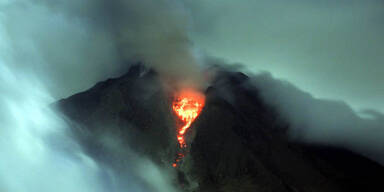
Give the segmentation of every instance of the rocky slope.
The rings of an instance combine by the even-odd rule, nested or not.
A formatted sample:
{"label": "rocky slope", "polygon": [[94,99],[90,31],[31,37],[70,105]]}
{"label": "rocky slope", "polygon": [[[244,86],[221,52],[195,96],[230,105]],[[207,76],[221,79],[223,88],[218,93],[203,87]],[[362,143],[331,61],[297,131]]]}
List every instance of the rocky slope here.
{"label": "rocky slope", "polygon": [[[258,95],[257,88],[251,84],[248,77],[241,73],[222,70],[206,91],[206,106],[187,134],[187,139],[189,152],[178,169],[179,175],[178,185],[186,191],[202,191],[240,192],[257,191],[263,192],[306,191],[384,191],[381,181],[384,177],[384,169],[379,164],[346,150],[327,146],[313,146],[306,144],[295,143],[287,138],[286,133],[289,125],[279,119],[279,115],[271,106],[267,106]],[[147,156],[162,166],[170,166],[176,154],[177,144],[175,133],[175,120],[170,107],[170,99],[163,90],[156,72],[146,68],[141,65],[132,66],[130,71],[120,78],[112,79],[99,83],[89,90],[59,101],[55,105],[64,115],[73,126],[73,133],[81,142],[88,153],[98,159],[118,165],[115,160],[124,161],[127,156],[112,154],[102,145],[103,135],[112,135],[137,153]]]}

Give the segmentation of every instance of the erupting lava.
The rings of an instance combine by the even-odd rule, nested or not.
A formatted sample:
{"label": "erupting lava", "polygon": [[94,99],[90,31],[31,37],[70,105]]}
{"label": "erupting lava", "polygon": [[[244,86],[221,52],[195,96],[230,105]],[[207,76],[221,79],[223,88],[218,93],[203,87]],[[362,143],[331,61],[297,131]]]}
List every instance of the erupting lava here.
{"label": "erupting lava", "polygon": [[193,122],[198,116],[202,110],[203,107],[205,103],[205,96],[201,93],[194,90],[188,89],[186,89],[179,92],[175,95],[175,98],[172,105],[173,109],[173,110],[180,119],[184,124],[179,130],[178,128],[177,138],[180,145],[180,148],[185,148],[186,146],[184,135]]}
{"label": "erupting lava", "polygon": [[184,89],[176,94],[172,106],[173,110],[180,120],[184,123],[181,127],[177,129],[177,139],[179,143],[181,151],[177,155],[175,162],[171,165],[176,168],[180,161],[185,155],[183,150],[186,146],[184,135],[193,122],[198,116],[202,110],[205,103],[205,96],[201,93],[191,89]]}

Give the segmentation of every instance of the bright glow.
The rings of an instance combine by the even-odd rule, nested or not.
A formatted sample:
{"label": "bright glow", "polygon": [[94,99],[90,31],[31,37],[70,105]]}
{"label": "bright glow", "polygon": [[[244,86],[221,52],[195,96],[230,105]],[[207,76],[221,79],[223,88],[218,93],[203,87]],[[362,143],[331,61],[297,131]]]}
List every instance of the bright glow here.
{"label": "bright glow", "polygon": [[[193,122],[199,115],[203,108],[205,103],[205,96],[201,93],[191,89],[185,89],[175,94],[175,96],[172,105],[173,110],[177,116],[181,121],[184,125],[177,129],[177,139],[179,143],[181,151],[186,148],[186,144],[184,136],[186,132],[189,128]],[[172,165],[173,167],[177,167],[183,157],[185,156],[183,152],[178,153],[174,163]]]}
{"label": "bright glow", "polygon": [[186,146],[184,135],[188,129],[191,125],[193,121],[197,118],[201,111],[205,103],[205,97],[202,93],[189,89],[185,89],[178,93],[177,93],[174,101],[172,106],[174,111],[179,118],[183,123],[185,123],[179,130],[178,128],[178,133],[177,138],[181,148],[187,147]]}

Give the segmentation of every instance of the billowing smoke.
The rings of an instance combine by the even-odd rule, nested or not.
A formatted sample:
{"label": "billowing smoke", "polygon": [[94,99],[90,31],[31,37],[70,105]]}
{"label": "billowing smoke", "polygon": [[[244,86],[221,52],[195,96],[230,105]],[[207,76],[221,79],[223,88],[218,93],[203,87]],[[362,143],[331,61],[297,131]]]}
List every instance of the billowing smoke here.
{"label": "billowing smoke", "polygon": [[[0,150],[2,154],[0,161],[0,191],[85,191],[175,191],[169,180],[170,174],[147,159],[128,152],[130,160],[123,170],[117,171],[107,165],[89,157],[70,135],[68,125],[48,105],[59,98],[68,96],[88,88],[100,80],[120,75],[135,61],[143,61],[171,79],[176,78],[184,82],[195,81],[198,62],[187,35],[188,21],[187,14],[180,3],[166,0],[162,1],[143,0],[123,1],[89,0],[77,1],[13,0],[0,2],[0,133]],[[117,143],[108,143],[102,143],[109,147],[111,151],[120,151],[122,147]],[[110,141],[115,139],[105,139]]]}
{"label": "billowing smoke", "polygon": [[182,84],[199,84],[201,80],[199,68],[198,54],[193,47],[188,35],[189,25],[189,18],[188,13],[180,1],[172,0],[118,0],[114,1],[102,0],[60,0],[56,1],[42,0],[27,1],[23,0],[5,1],[0,4],[2,28],[10,41],[7,52],[3,53],[12,65],[29,73],[34,73],[44,80],[54,97],[65,97],[88,88],[100,80],[121,75],[134,62],[142,62],[153,67],[168,80],[180,82]]}
{"label": "billowing smoke", "polygon": [[[212,67],[213,74],[218,70],[241,72],[245,72],[250,78],[250,82],[249,86],[258,91],[263,101],[275,109],[282,123],[288,125],[288,136],[295,142],[319,145],[331,146],[343,148],[354,152],[360,154],[384,165],[384,114],[376,110],[370,109],[359,111],[354,110],[349,104],[343,101],[319,98],[314,97],[313,95],[300,89],[288,81],[273,77],[271,73],[267,72],[253,73],[241,64],[230,64],[222,59],[212,58],[207,58],[206,63]],[[233,103],[234,96],[223,88],[220,95],[229,102]]]}
{"label": "billowing smoke", "polygon": [[[133,191],[175,191],[170,182],[168,172],[158,167],[149,160],[138,156],[128,150],[124,147],[124,151],[129,154],[129,161],[122,166],[126,168],[118,172],[110,166],[96,161],[86,154],[70,135],[68,125],[47,105],[54,100],[35,76],[8,69],[2,61],[0,67],[0,89],[1,93],[0,100],[0,150],[2,154],[0,161],[0,187],[1,191],[17,192],[38,191],[46,192],[51,191],[77,191],[88,192]],[[104,139],[102,144],[112,153],[123,148],[115,139]]]}
{"label": "billowing smoke", "polygon": [[337,146],[346,148],[364,155],[384,164],[384,114],[373,110],[366,110],[359,113],[355,112],[349,105],[341,101],[321,99],[313,97],[312,95],[299,89],[289,82],[273,78],[271,74],[266,73],[253,76],[253,83],[260,89],[262,97],[270,104],[276,107],[282,116],[290,125],[290,133],[293,139],[305,142]]}

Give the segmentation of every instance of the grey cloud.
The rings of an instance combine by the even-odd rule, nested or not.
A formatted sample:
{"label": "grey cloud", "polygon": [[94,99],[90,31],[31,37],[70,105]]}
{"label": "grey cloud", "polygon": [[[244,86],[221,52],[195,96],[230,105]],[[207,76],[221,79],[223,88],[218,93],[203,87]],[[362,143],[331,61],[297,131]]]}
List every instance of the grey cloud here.
{"label": "grey cloud", "polygon": [[384,106],[382,100],[384,96],[384,90],[380,86],[384,81],[384,53],[384,25],[382,21],[384,17],[384,2],[380,0],[339,0],[335,1],[297,0],[288,1],[282,0],[269,1],[265,0],[254,1],[250,0],[225,0],[219,1],[187,0],[195,22],[192,38],[196,44],[210,55],[223,58],[232,62],[241,62],[254,72],[261,70],[269,71],[277,77],[285,79],[318,97],[342,100],[346,102],[355,109],[372,108],[384,112]]}
{"label": "grey cloud", "polygon": [[[68,133],[68,125],[53,111],[48,108],[48,104],[59,98],[68,96],[88,88],[98,81],[124,73],[130,59],[144,60],[159,70],[163,69],[162,61],[167,65],[176,65],[173,49],[181,50],[187,61],[189,48],[181,49],[190,44],[184,37],[184,24],[179,24],[184,18],[178,16],[180,7],[180,14],[185,13],[180,6],[172,12],[171,1],[130,1],[121,5],[125,1],[116,1],[112,4],[107,1],[49,1],[37,0],[31,1],[17,0],[0,2],[0,133],[0,150],[2,154],[0,161],[0,189],[7,191],[93,191],[176,191],[170,181],[172,174],[148,160],[128,151],[131,160],[125,165],[126,169],[119,172],[87,155]],[[157,63],[152,62],[159,52],[163,59]],[[179,35],[176,39],[163,39],[164,35],[170,38]],[[117,150],[122,147],[117,145],[109,150]],[[164,47],[159,45],[163,43],[169,43]],[[175,20],[168,19],[171,15]],[[146,29],[155,31],[150,33]]]}
{"label": "grey cloud", "polygon": [[[111,136],[104,134],[100,142],[110,153],[125,159],[124,163],[118,164],[125,169],[117,169],[109,164],[90,157],[69,133],[69,125],[47,105],[54,100],[37,78],[27,74],[20,74],[20,71],[11,71],[0,59],[0,116],[0,149],[2,156],[0,160],[0,189],[10,192],[26,192],[33,191],[48,192],[52,191],[65,192],[70,191],[93,192],[111,192],[130,191],[145,192],[149,191],[172,192],[177,191],[171,183],[172,173],[165,168],[161,168],[147,158],[138,156]],[[119,163],[113,162],[115,166]]]}
{"label": "grey cloud", "polygon": [[384,133],[384,114],[374,110],[361,111],[362,115],[358,114],[348,105],[344,102],[340,101],[315,98],[310,94],[299,89],[289,82],[273,78],[269,73],[265,73],[253,76],[253,83],[260,89],[262,97],[270,104],[276,107],[283,117],[290,124],[290,133],[293,139],[310,143],[317,143],[344,147],[369,157],[383,164],[384,164]]}
{"label": "grey cloud", "polygon": [[27,1],[20,0],[1,4],[3,33],[4,41],[8,41],[7,54],[1,56],[8,59],[7,66],[30,73],[35,73],[42,79],[57,98],[65,97],[88,88],[97,82],[103,79],[120,75],[125,72],[130,63],[137,61],[144,62],[153,67],[172,82],[192,83],[201,81],[198,56],[189,38],[189,15],[181,1],[169,0],[133,0],[127,1],[119,0],[115,1],[99,0],[66,1],[62,0],[54,1],[41,0]]}

